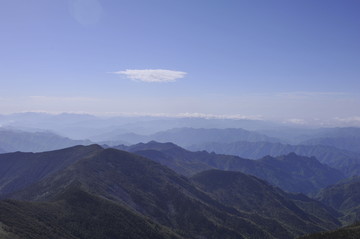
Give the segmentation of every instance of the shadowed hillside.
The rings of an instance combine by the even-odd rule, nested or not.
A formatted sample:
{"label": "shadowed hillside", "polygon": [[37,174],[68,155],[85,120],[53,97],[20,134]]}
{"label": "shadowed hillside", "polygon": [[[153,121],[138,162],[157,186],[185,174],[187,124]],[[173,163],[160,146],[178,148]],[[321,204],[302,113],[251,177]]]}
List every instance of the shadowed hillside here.
{"label": "shadowed hillside", "polygon": [[38,153],[24,153],[20,152],[1,154],[0,157],[0,196],[22,189],[56,172],[65,168],[80,159],[88,157],[102,150],[101,146],[95,145],[88,146],[76,146],[69,148],[53,151]]}

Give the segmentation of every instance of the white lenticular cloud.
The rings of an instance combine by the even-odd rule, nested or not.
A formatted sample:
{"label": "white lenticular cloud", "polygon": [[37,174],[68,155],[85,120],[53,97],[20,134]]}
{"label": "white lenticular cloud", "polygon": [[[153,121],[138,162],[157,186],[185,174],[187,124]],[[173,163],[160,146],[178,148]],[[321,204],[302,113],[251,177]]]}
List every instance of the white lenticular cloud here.
{"label": "white lenticular cloud", "polygon": [[152,69],[136,70],[132,70],[129,69],[122,71],[115,72],[113,73],[123,75],[127,78],[135,81],[150,82],[174,82],[178,79],[185,77],[187,73],[185,72],[169,70],[159,69]]}

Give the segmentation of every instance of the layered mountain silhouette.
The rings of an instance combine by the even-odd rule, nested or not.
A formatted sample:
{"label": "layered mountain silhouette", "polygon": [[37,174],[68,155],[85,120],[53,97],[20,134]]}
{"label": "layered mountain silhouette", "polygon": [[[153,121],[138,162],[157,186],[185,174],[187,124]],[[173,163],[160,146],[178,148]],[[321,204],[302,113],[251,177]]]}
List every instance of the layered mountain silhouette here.
{"label": "layered mountain silhouette", "polygon": [[125,141],[131,144],[135,144],[141,142],[146,142],[154,140],[160,142],[172,142],[183,147],[188,147],[193,145],[205,143],[210,142],[219,142],[226,143],[240,141],[244,141],[255,142],[259,141],[274,142],[279,142],[279,140],[254,131],[250,131],[238,128],[217,129],[213,128],[212,129],[200,128],[176,128],[168,130],[158,132],[150,135],[140,135],[132,133],[122,134],[112,138],[109,142]]}
{"label": "layered mountain silhouette", "polygon": [[[56,166],[43,168],[45,177],[34,177],[29,184],[8,188],[1,196],[9,198],[0,202],[0,233],[6,238],[122,238],[182,238],[291,238],[309,233],[336,228],[340,225],[334,211],[304,196],[289,194],[254,177],[237,172],[208,171],[189,179],[156,162],[138,155],[115,149],[103,149],[96,145],[75,147],[62,150],[69,154],[61,159],[59,151],[32,154],[49,164],[53,162]],[[15,175],[30,175],[22,169],[29,165],[24,159],[9,167]],[[13,153],[0,160],[3,165],[15,160],[12,156],[20,153]],[[3,177],[0,186],[11,184],[14,179],[8,175]],[[230,184],[222,190],[229,192],[229,198],[223,198],[218,190],[225,184]],[[241,196],[243,190],[245,195],[241,199],[242,203],[236,203],[236,198]],[[281,214],[290,214],[286,221]],[[253,188],[253,192],[249,192],[248,188]],[[31,178],[31,175],[22,178]],[[20,162],[26,164],[22,167]],[[219,182],[219,177],[224,179]],[[266,212],[260,211],[266,208]],[[17,174],[16,169],[20,170]]]}
{"label": "layered mountain silhouette", "polygon": [[276,157],[267,156],[259,160],[254,160],[246,159],[235,156],[215,154],[204,151],[192,152],[184,149],[172,143],[160,143],[152,141],[146,144],[142,143],[131,146],[118,146],[117,148],[136,153],[160,163],[185,176],[190,176],[202,171],[210,169],[218,169],[223,170],[238,171],[253,175],[269,182],[274,185],[291,192],[313,193],[324,187],[335,183],[344,178],[343,174],[339,171],[321,163],[315,157],[304,157],[291,153],[287,155]]}
{"label": "layered mountain silhouette", "polygon": [[[279,125],[268,125],[264,122],[227,120],[187,119],[174,119],[147,117],[119,117],[103,119],[87,115],[74,115],[70,114],[54,115],[29,113],[5,116],[0,114],[0,123],[9,127],[0,129],[0,239],[30,239],[61,238],[79,239],[150,238],[281,238],[356,238],[360,236],[359,224],[352,224],[360,219],[360,178],[346,178],[360,173],[360,128],[323,128],[319,129],[285,128]],[[79,139],[91,137],[99,142],[104,141],[110,145],[127,144],[113,147],[94,145],[88,140],[72,140],[50,132],[55,132]],[[338,229],[342,225],[352,225]],[[245,126],[247,130],[238,128]]]}
{"label": "layered mountain silhouette", "polygon": [[7,115],[0,115],[0,126],[24,129],[37,129],[48,130],[72,138],[81,139],[88,138],[94,141],[116,140],[116,136],[126,133],[132,133],[148,135],[175,128],[182,128],[186,127],[197,128],[243,128],[247,130],[252,130],[278,127],[281,125],[273,122],[259,120],[239,119],[213,119],[198,117],[185,117],[181,118],[175,117],[130,116],[98,117],[93,115],[83,114],[64,113],[60,114],[51,114],[35,112],[27,112],[23,113],[18,113]]}
{"label": "layered mountain silhouette", "polygon": [[317,158],[321,163],[326,164],[343,172],[347,176],[360,175],[360,154],[355,152],[348,151],[331,146],[321,145],[292,145],[279,143],[263,142],[256,142],[238,141],[240,142],[224,143],[207,143],[198,145],[194,145],[188,148],[193,151],[196,150],[204,150],[221,154],[228,154],[251,159],[258,159],[268,155],[275,157],[293,152],[299,155],[311,157],[313,156]]}

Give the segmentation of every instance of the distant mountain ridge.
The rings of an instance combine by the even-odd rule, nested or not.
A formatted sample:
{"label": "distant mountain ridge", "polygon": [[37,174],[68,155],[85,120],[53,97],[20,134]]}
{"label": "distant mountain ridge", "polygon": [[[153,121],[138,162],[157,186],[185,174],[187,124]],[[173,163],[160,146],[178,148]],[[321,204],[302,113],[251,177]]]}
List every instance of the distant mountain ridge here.
{"label": "distant mountain ridge", "polygon": [[360,136],[358,137],[333,137],[335,138],[328,137],[316,138],[312,139],[302,142],[302,144],[309,145],[321,145],[330,146],[349,151],[360,153]]}
{"label": "distant mountain ridge", "polygon": [[[325,128],[319,127],[318,128],[279,123],[261,120],[239,119],[225,119],[194,117],[175,118],[171,117],[139,116],[132,116],[98,117],[93,115],[64,113],[60,114],[51,114],[30,112],[5,115],[0,115],[0,126],[22,129],[36,129],[54,132],[64,136],[76,139],[90,139],[95,142],[108,141],[114,141],[114,136],[124,134],[147,135],[152,135],[158,132],[162,132],[176,128],[231,129],[239,128],[260,134],[272,138],[281,139],[282,142],[297,144],[318,138],[348,138],[359,137],[360,127]],[[151,140],[161,141],[154,138],[151,139],[147,138],[144,142]],[[128,141],[129,144],[137,143],[142,141],[133,142]],[[186,146],[176,142],[174,142],[182,146]],[[268,141],[266,140],[256,140],[259,141]]]}
{"label": "distant mountain ridge", "polygon": [[323,145],[330,146],[349,151],[360,153],[360,128],[354,127],[347,127],[345,128],[333,128],[327,129],[323,132],[318,134],[307,140],[302,142],[302,144],[309,145]]}
{"label": "distant mountain ridge", "polygon": [[147,135],[175,128],[191,127],[194,128],[243,128],[249,130],[255,130],[265,128],[272,128],[277,127],[281,124],[262,120],[240,119],[223,119],[196,117],[185,117],[131,116],[120,116],[98,117],[93,115],[64,113],[60,114],[52,114],[33,112],[26,112],[24,113],[18,113],[7,115],[0,115],[0,125],[7,127],[12,127],[22,129],[36,129],[49,130],[65,136],[76,139],[81,139],[88,138],[95,142],[111,140],[115,132],[142,134]]}
{"label": "distant mountain ridge", "polygon": [[8,152],[22,151],[23,152],[40,152],[53,150],[65,148],[77,145],[88,145],[92,142],[88,140],[74,140],[60,136],[50,132],[29,132],[18,130],[0,128],[0,147],[3,151]]}
{"label": "distant mountain ridge", "polygon": [[242,140],[252,142],[262,141],[273,142],[279,142],[280,140],[254,131],[250,131],[239,128],[229,128],[223,129],[209,128],[211,129],[203,128],[174,128],[169,130],[158,132],[154,134],[148,135],[139,135],[131,133],[119,135],[111,140],[114,141],[125,141],[134,144],[142,142],[147,142],[152,140],[165,143],[166,142],[172,142],[183,147],[187,147],[196,144],[211,142],[234,142]]}

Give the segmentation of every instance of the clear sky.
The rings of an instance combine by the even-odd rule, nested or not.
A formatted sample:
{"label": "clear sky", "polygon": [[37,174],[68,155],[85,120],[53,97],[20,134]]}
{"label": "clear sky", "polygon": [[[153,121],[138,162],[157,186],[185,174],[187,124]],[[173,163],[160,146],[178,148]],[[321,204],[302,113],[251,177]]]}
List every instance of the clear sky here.
{"label": "clear sky", "polygon": [[360,124],[360,0],[354,0],[40,0],[0,0],[0,114],[29,111],[62,112],[83,112],[95,114],[115,114],[220,115],[290,121],[297,123],[312,122],[324,122]]}

